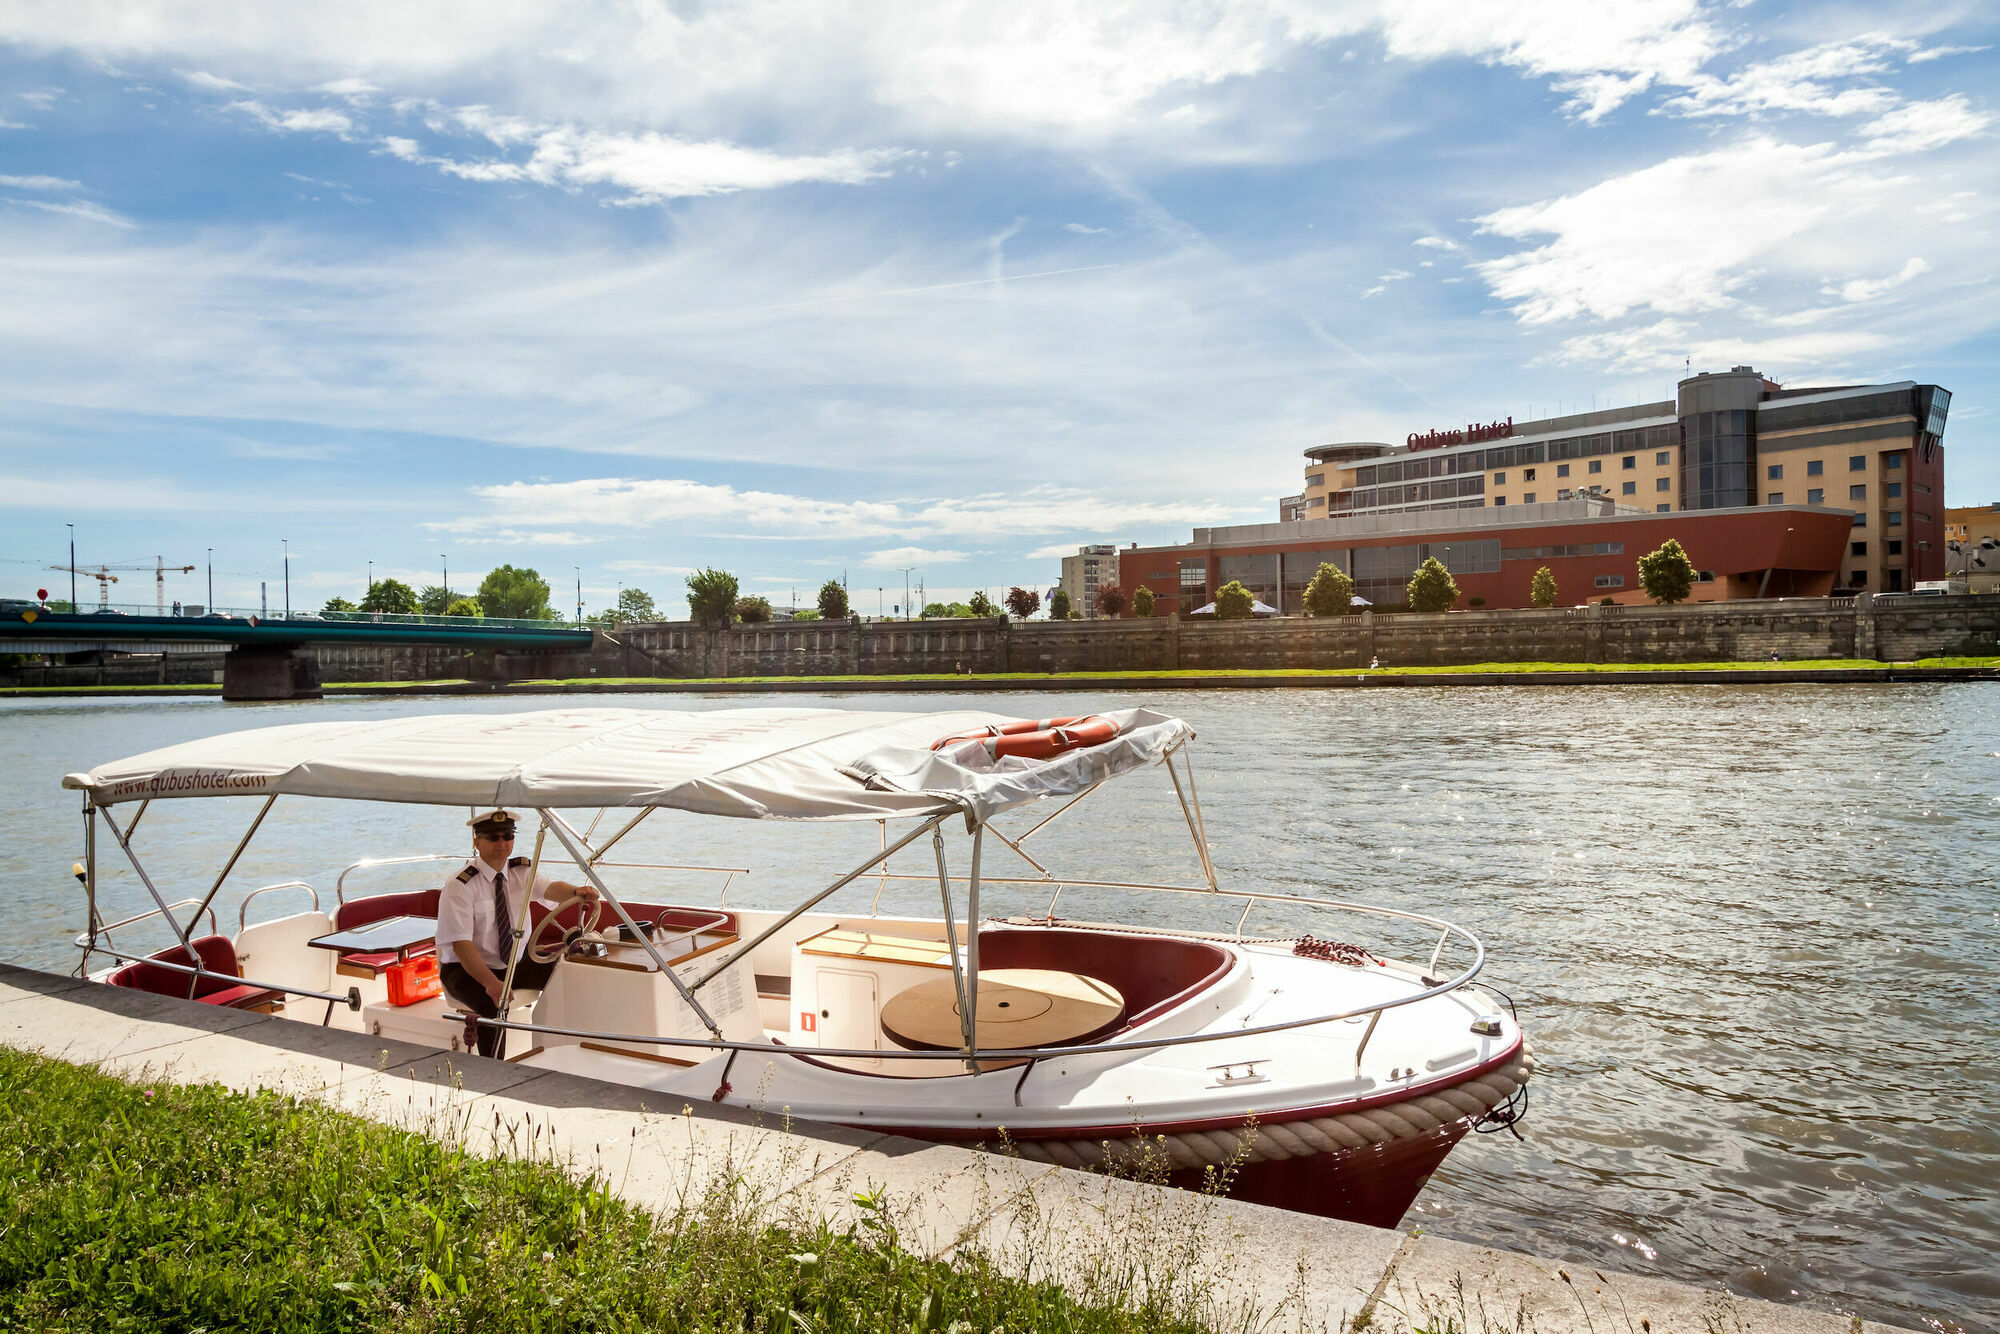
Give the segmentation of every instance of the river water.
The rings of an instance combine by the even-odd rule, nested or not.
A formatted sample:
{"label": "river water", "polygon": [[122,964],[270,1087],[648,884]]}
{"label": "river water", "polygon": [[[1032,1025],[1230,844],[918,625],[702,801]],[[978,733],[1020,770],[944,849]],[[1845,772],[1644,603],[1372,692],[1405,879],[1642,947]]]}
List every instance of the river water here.
{"label": "river water", "polygon": [[[1896,686],[1643,686],[1161,692],[1144,701],[1195,724],[1201,801],[1222,882],[1420,910],[1459,921],[1487,943],[1486,975],[1514,998],[1541,1060],[1523,1143],[1505,1135],[1470,1137],[1450,1158],[1407,1221],[1453,1237],[1939,1330],[2000,1330],[2000,903],[1994,863],[2000,817],[2000,689],[1976,683]],[[0,958],[67,970],[84,904],[67,868],[83,849],[75,795],[58,788],[62,773],[186,739],[246,727],[321,719],[549,707],[545,700],[359,699],[250,707],[200,700],[0,701],[0,772],[10,776],[0,888]],[[303,876],[329,895],[338,869],[358,858],[460,849],[463,814],[425,809],[281,801],[231,881],[235,888]],[[772,903],[861,859],[874,828],[726,824],[664,813],[620,845],[628,859],[745,866],[731,901]],[[1158,775],[1141,775],[1095,796],[1035,839],[1038,857],[1077,877],[1197,881],[1179,808]],[[255,809],[247,802],[161,802],[149,812],[135,844],[174,897],[203,892]],[[1120,703],[1087,694],[615,698],[591,704],[701,709],[766,704],[1064,714]],[[1070,894],[1063,914],[1220,925],[1194,897]],[[1364,921],[1252,918],[1252,924],[1370,940]],[[105,854],[107,915],[151,905]],[[935,910],[935,891],[891,882],[882,904]],[[874,881],[839,900],[866,910]],[[1044,909],[1038,895],[995,911]]]}

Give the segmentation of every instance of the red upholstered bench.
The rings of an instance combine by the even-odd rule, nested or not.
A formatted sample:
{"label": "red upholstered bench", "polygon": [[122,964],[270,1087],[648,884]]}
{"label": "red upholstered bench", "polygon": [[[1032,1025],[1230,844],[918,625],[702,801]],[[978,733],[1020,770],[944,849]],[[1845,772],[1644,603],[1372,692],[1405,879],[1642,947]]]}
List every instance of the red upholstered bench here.
{"label": "red upholstered bench", "polygon": [[[399,916],[436,917],[440,893],[437,889],[370,896],[342,903],[336,910],[333,921],[335,931],[350,930]],[[339,956],[337,970],[345,975],[367,978],[376,978],[399,959],[395,951],[380,952],[350,952]],[[435,952],[433,946],[416,946],[407,952],[411,957]]]}
{"label": "red upholstered bench", "polygon": [[[242,976],[233,945],[224,935],[210,935],[192,940],[193,954],[178,945],[151,955],[146,960],[125,965],[113,972],[107,981],[112,985],[183,999],[190,998],[190,983],[193,987],[192,999],[203,1003],[234,1008],[269,1011],[283,999],[284,992],[241,984],[231,985],[225,978]],[[199,967],[225,977],[196,976],[155,964]]]}

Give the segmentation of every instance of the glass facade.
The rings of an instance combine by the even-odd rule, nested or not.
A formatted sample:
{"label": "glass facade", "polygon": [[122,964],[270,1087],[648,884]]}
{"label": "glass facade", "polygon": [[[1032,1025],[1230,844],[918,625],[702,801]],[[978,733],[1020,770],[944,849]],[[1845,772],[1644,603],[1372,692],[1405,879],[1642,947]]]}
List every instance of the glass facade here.
{"label": "glass facade", "polygon": [[1682,468],[1683,508],[1706,509],[1745,506],[1755,502],[1747,482],[1755,458],[1749,430],[1749,412],[1741,408],[1691,414],[1685,421],[1687,436]]}
{"label": "glass facade", "polygon": [[1435,557],[1455,574],[1495,573],[1500,569],[1501,547],[1499,539],[1479,539],[1447,543],[1423,543],[1391,547],[1357,548],[1353,552],[1356,594],[1374,604],[1399,604],[1405,601],[1408,581],[1426,558]]}
{"label": "glass facade", "polygon": [[1269,606],[1277,606],[1277,557],[1274,552],[1248,555],[1222,556],[1219,560],[1219,587],[1232,582],[1239,582],[1250,591],[1253,597]]}
{"label": "glass facade", "polygon": [[1335,549],[1313,551],[1280,553],[1283,602],[1272,604],[1288,615],[1302,614],[1304,608],[1305,589],[1322,564],[1331,564],[1351,575],[1351,563],[1348,551]]}

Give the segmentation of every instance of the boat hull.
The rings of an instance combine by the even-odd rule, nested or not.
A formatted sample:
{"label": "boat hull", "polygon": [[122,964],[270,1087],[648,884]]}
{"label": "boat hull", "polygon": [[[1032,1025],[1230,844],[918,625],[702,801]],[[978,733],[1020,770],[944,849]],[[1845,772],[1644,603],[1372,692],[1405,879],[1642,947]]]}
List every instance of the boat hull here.
{"label": "boat hull", "polygon": [[[1235,1169],[1226,1185],[1229,1198],[1384,1228],[1396,1228],[1426,1183],[1469,1127],[1468,1121],[1411,1138],[1303,1158],[1246,1162]],[[1183,1169],[1169,1174],[1169,1184],[1192,1190],[1210,1189],[1212,1169]]]}

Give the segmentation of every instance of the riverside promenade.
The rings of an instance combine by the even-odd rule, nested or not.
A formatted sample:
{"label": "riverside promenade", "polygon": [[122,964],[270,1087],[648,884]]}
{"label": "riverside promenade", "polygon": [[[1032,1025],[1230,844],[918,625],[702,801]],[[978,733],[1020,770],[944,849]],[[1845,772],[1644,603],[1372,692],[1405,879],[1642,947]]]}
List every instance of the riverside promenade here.
{"label": "riverside promenade", "polygon": [[662,1213],[699,1200],[719,1181],[740,1180],[773,1219],[856,1220],[855,1194],[880,1190],[897,1217],[905,1248],[936,1259],[976,1247],[1019,1277],[1102,1291],[1104,1283],[1206,1288],[1219,1323],[1258,1330],[1540,1331],[1544,1334],[1862,1334],[1894,1327],[1581,1264],[1546,1260],[1407,1231],[1388,1231],[866,1131],[789,1120],[780,1108],[764,1115],[277,1018],[88,983],[78,979],[0,963],[0,1044],[81,1064],[127,1079],[277,1089],[400,1128],[451,1138],[477,1153],[534,1157],[602,1176],[614,1195]]}

